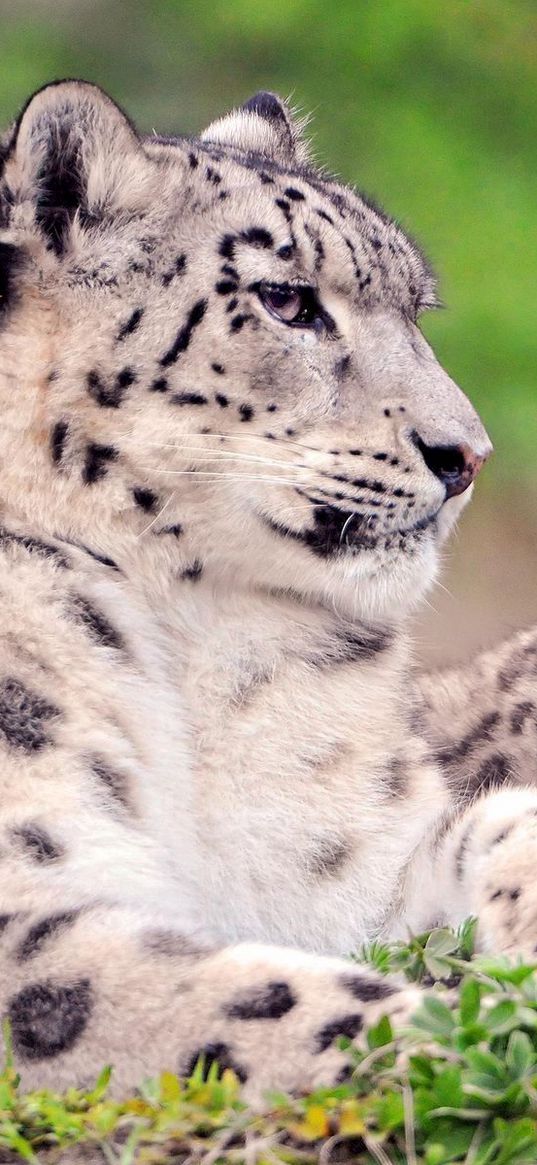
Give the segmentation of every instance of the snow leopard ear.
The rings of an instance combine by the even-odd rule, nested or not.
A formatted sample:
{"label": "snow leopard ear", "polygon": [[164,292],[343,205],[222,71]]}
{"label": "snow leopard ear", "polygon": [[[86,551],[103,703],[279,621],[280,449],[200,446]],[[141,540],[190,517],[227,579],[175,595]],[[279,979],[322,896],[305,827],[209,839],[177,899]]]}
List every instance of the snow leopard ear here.
{"label": "snow leopard ear", "polygon": [[274,94],[262,91],[248,100],[244,105],[211,124],[201,135],[201,141],[230,147],[244,153],[255,153],[283,166],[292,166],[309,162],[308,146],[302,135],[308,120],[296,118],[289,106]]}
{"label": "snow leopard ear", "polygon": [[[147,171],[144,154],[135,130],[118,106],[97,86],[81,81],[62,81],[47,85],[30,98],[13,129],[4,160],[4,181],[12,204],[18,206],[30,204],[33,209],[33,221],[49,247],[60,257],[68,247],[70,231],[75,217],[81,226],[98,223],[119,209],[134,210],[143,198],[144,178]],[[29,225],[28,216],[23,214],[25,225]]]}

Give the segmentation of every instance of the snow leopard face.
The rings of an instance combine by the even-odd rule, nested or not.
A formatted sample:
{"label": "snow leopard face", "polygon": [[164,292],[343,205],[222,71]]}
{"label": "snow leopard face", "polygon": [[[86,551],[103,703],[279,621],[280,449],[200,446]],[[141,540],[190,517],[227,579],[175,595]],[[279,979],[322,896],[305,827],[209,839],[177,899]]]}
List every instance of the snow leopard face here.
{"label": "snow leopard face", "polygon": [[290,110],[271,94],[261,94],[196,138],[140,138],[121,110],[94,85],[65,81],[35,94],[4,143],[0,192],[1,352],[21,379],[8,421],[16,442],[24,444],[26,482],[43,511],[53,506],[59,523],[113,550],[113,531],[141,522],[147,538],[160,539],[171,557],[182,539],[191,539],[190,581],[206,574],[341,601],[363,617],[403,613],[417,601],[435,574],[437,549],[468,497],[467,490],[491,447],[471,404],[439,365],[419,329],[419,313],[435,305],[434,279],[420,251],[383,212],[312,165]]}

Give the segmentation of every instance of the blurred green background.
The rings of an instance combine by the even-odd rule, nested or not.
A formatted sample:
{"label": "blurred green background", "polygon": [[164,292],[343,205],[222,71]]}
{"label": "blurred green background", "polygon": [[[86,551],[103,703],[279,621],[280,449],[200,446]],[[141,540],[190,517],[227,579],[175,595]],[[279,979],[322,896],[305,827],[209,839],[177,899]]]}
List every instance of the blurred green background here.
{"label": "blurred green background", "polygon": [[274,89],[314,116],[311,128],[317,158],[376,198],[420,240],[440,274],[441,296],[450,309],[424,320],[424,329],[442,361],[477,404],[494,442],[497,454],[485,472],[447,574],[451,599],[439,591],[432,600],[442,616],[418,632],[425,656],[455,654],[537,614],[537,209],[537,3],[531,0],[339,0],[147,0],[0,0],[2,67],[0,74],[0,121],[6,125],[32,90],[53,77],[81,76],[101,84],[128,110],[143,131],[197,132],[212,118],[262,88]]}

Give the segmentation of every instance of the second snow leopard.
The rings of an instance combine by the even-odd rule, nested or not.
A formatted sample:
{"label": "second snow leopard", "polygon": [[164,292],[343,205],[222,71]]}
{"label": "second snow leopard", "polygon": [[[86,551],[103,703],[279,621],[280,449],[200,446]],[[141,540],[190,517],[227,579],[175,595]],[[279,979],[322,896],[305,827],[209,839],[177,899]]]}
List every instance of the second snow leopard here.
{"label": "second snow leopard", "polygon": [[414,682],[405,630],[407,617],[436,577],[438,547],[452,527],[491,445],[471,405],[438,364],[417,326],[419,312],[434,305],[434,278],[419,251],[387,216],[313,166],[287,107],[263,93],[194,139],[141,137],[113,102],[92,85],[64,81],[35,94],[3,141],[0,154],[1,630],[0,669],[0,1006],[9,1021],[23,1085],[62,1087],[91,1079],[107,1061],[120,1092],[165,1067],[186,1073],[202,1052],[236,1069],[251,1099],[271,1088],[298,1089],[337,1079],[345,1059],[333,1042],[340,1033],[354,1037],[383,1011],[403,1020],[418,996],[344,960],[365,940],[478,914],[480,942],[494,950],[532,952],[537,942],[535,732],[537,638],[531,632],[476,664],[477,683],[454,674]]}

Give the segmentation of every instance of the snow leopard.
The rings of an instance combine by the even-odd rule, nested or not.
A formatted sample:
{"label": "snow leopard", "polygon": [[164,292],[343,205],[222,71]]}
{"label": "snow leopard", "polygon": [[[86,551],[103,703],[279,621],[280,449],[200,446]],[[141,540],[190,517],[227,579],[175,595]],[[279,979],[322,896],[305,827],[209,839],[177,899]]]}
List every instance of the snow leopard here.
{"label": "snow leopard", "polygon": [[196,136],[142,136],[116,103],[92,83],[62,80],[35,93],[2,139],[0,151],[0,579],[1,595],[0,702],[0,1001],[24,1087],[83,1085],[110,1063],[117,1094],[166,1068],[186,1076],[198,1061],[233,1068],[252,1104],[273,1088],[295,1092],[339,1080],[349,1067],[338,1036],[357,1041],[384,1014],[403,1026],[419,1004],[420,992],[347,958],[367,941],[422,931],[442,919],[453,925],[474,913],[482,949],[533,955],[537,941],[536,632],[527,631],[462,672],[419,676],[412,659],[408,620],[436,577],[441,547],[465,505],[492,445],[474,408],[438,362],[419,328],[420,313],[436,306],[434,275],[417,245],[380,208],[312,162],[301,123],[277,95],[261,92]]}

